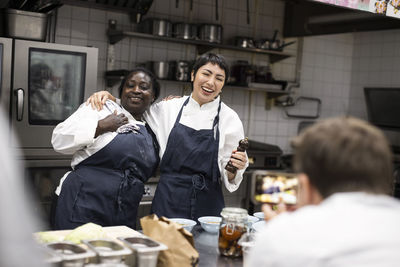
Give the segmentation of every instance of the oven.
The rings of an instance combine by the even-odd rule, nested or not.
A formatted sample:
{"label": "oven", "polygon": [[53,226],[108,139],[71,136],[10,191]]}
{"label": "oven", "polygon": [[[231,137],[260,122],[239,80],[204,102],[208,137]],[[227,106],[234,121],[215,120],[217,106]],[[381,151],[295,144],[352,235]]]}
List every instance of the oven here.
{"label": "oven", "polygon": [[7,144],[11,144],[17,149],[17,153],[25,167],[24,173],[26,190],[32,191],[38,203],[36,204],[37,213],[42,215],[45,221],[48,221],[52,196],[59,183],[60,178],[70,169],[71,155],[63,155],[54,151],[51,144],[51,136],[55,125],[64,120],[77,109],[84,100],[97,90],[97,79],[98,49],[94,48],[5,38],[0,38],[0,105],[9,120],[10,132]]}
{"label": "oven", "polygon": [[[12,46],[7,45],[7,50],[3,50],[3,55],[11,55],[11,64],[7,65],[3,62],[3,76],[10,77],[9,83],[2,86],[2,102],[5,106],[9,105],[10,125],[19,143],[20,152],[28,159],[48,158],[52,159],[63,156],[53,151],[51,144],[51,135],[55,125],[69,117],[85,99],[97,90],[97,78],[98,48],[93,48],[11,39],[0,38],[0,42],[5,46],[11,41]],[[11,66],[10,70],[5,66]]]}

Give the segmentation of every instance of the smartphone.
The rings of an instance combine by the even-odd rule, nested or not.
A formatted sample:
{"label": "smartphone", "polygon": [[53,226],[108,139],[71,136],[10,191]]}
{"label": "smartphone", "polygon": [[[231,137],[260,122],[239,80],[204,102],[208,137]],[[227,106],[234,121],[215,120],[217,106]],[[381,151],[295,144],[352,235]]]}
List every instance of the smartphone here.
{"label": "smartphone", "polygon": [[253,175],[252,188],[252,199],[255,204],[269,203],[270,204],[277,204],[282,202],[288,205],[294,205],[297,203],[298,191],[299,184],[296,175],[292,173],[270,172],[263,173]]}

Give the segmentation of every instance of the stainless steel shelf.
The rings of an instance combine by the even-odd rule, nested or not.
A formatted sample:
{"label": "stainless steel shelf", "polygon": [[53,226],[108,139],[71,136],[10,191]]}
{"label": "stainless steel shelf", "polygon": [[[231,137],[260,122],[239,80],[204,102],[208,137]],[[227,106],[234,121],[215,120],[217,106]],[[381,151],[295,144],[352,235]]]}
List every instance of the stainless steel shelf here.
{"label": "stainless steel shelf", "polygon": [[196,46],[199,54],[202,54],[212,49],[216,48],[246,52],[251,53],[262,54],[266,54],[270,56],[271,63],[272,63],[294,56],[291,54],[279,51],[261,49],[257,48],[244,48],[236,46],[206,42],[207,41],[195,40],[191,40],[175,38],[171,37],[157,36],[150,34],[135,32],[118,30],[109,28],[107,32],[108,37],[111,44],[115,44],[126,37],[132,37],[146,39],[178,43],[192,45]]}
{"label": "stainless steel shelf", "polygon": [[[227,84],[223,88],[227,88],[254,91],[263,92],[269,93],[268,94],[270,98],[278,97],[282,95],[286,95],[290,93],[289,91],[282,89],[283,90],[273,89],[276,88],[276,84],[262,84],[265,85],[261,88],[262,87],[244,86],[240,86]],[[121,81],[123,77],[124,76],[110,75],[106,75],[105,77],[109,85],[112,86]],[[191,82],[184,81],[168,80],[159,79],[157,80],[161,83],[169,83],[178,84],[186,86],[190,86]],[[271,88],[268,88],[268,85],[271,85]]]}

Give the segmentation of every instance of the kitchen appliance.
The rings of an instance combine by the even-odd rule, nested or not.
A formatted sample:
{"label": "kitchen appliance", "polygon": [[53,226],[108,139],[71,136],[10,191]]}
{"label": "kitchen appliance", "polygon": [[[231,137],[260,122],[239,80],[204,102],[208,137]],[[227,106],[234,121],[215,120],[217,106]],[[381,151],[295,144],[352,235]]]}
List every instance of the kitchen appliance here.
{"label": "kitchen appliance", "polygon": [[[75,111],[82,102],[97,90],[97,72],[98,48],[92,48],[66,45],[0,38],[0,43],[4,57],[2,64],[4,68],[1,75],[10,81],[1,85],[1,102],[6,106],[10,105],[11,129],[16,133],[22,154],[28,159],[46,158],[52,159],[63,156],[53,151],[51,143],[51,135],[55,125],[64,120]],[[12,54],[12,63],[9,58]]]}
{"label": "kitchen appliance", "polygon": [[53,150],[51,143],[51,135],[56,124],[64,120],[88,97],[97,90],[97,70],[98,52],[97,48],[92,48],[5,38],[0,38],[0,104],[10,120],[10,137],[10,144],[15,144],[18,138],[18,153],[23,161],[26,168],[24,173],[27,187],[33,189],[40,205],[37,205],[37,213],[47,216],[50,210],[51,198],[60,178],[70,169],[71,156],[57,153]]}
{"label": "kitchen appliance", "polygon": [[196,24],[182,23],[177,23],[173,24],[173,36],[177,38],[186,39],[196,39],[197,37],[197,26]]}
{"label": "kitchen appliance", "polygon": [[364,92],[366,103],[368,119],[371,123],[383,129],[383,130],[400,131],[400,119],[399,115],[400,109],[399,103],[400,99],[400,88],[370,87],[372,88],[364,88]]}
{"label": "kitchen appliance", "polygon": [[172,37],[172,23],[168,20],[164,19],[150,18],[151,19],[146,19],[142,21],[139,25],[139,28],[138,28],[140,32],[152,34],[158,36]]}
{"label": "kitchen appliance", "polygon": [[217,24],[203,24],[200,26],[199,35],[200,40],[201,40],[213,43],[221,43],[222,41],[222,26]]}
{"label": "kitchen appliance", "polygon": [[4,9],[5,21],[5,36],[9,37],[41,41],[44,41],[46,37],[46,32],[47,28],[48,18],[47,14],[19,10],[13,9]]}

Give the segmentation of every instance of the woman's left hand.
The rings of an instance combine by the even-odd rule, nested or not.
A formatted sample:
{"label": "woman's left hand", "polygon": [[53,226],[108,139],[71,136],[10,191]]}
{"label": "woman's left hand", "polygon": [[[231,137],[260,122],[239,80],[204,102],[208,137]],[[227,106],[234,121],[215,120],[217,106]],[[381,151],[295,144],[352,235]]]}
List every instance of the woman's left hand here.
{"label": "woman's left hand", "polygon": [[233,151],[231,156],[230,161],[234,167],[235,166],[238,170],[244,169],[246,166],[247,161],[247,157],[245,152],[242,152],[235,150]]}

